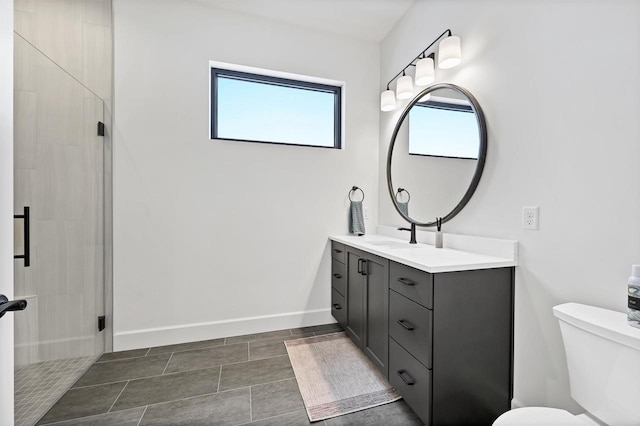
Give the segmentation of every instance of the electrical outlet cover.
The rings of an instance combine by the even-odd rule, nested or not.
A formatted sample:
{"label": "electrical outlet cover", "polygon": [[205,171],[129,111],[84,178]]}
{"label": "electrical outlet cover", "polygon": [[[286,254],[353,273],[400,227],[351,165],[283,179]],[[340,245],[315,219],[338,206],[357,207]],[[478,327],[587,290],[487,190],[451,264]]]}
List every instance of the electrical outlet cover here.
{"label": "electrical outlet cover", "polygon": [[522,220],[522,225],[523,229],[528,230],[539,230],[539,207],[535,206],[529,206],[527,207],[523,207]]}

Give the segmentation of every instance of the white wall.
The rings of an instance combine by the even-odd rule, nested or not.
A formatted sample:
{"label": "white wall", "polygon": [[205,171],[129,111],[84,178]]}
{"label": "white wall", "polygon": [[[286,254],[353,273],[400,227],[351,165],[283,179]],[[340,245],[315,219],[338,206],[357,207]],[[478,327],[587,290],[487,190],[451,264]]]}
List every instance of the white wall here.
{"label": "white wall", "polygon": [[[13,0],[0,0],[0,294],[4,294],[11,300],[13,296],[13,137]],[[0,424],[10,426],[14,425],[14,354],[13,350],[14,326],[14,313],[7,313],[0,321]]]}
{"label": "white wall", "polygon": [[[640,142],[640,50],[639,41],[640,3],[631,0],[599,1],[524,1],[418,0],[381,45],[381,87],[436,36],[448,27],[462,38],[463,65],[450,71],[439,70],[439,81],[455,82],[473,92],[486,114],[489,135],[487,164],[480,185],[467,207],[454,219],[443,226],[444,231],[517,239],[520,243],[520,262],[516,278],[515,398],[527,405],[543,405],[579,409],[569,396],[568,374],[559,329],[550,309],[556,304],[573,301],[626,311],[626,282],[632,263],[640,263]],[[526,205],[540,206],[540,231],[521,230],[522,207]],[[381,161],[385,155],[395,113],[381,113]],[[381,183],[380,188],[380,223],[395,222],[384,210],[390,199]]]}
{"label": "white wall", "polygon": [[[115,44],[114,238],[114,307],[115,327],[114,350],[331,321],[328,234],[347,232],[347,192],[352,185],[362,186],[367,195],[365,204],[371,207],[370,230],[377,221],[378,169],[378,115],[379,45],[253,18],[186,1],[115,0],[114,4]],[[209,140],[209,60],[213,60],[346,81],[346,149],[338,150]]]}

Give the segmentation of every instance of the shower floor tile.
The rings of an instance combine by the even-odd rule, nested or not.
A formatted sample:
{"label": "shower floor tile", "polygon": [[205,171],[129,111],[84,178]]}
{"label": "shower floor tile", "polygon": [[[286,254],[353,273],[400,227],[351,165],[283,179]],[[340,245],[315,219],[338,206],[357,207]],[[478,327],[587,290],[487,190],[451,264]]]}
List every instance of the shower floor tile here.
{"label": "shower floor tile", "polygon": [[16,368],[14,381],[15,391],[15,426],[31,426],[35,424],[71,386],[95,361],[95,357],[82,357],[77,358],[57,360],[42,362]]}

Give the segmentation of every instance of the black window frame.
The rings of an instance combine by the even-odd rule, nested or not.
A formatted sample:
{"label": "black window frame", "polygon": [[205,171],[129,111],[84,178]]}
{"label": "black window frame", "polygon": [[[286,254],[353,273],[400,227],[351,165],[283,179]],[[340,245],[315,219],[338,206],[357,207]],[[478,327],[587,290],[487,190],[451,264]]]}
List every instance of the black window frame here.
{"label": "black window frame", "polygon": [[[211,97],[210,101],[211,113],[210,122],[211,120],[210,139],[218,140],[260,143],[317,148],[342,149],[342,87],[331,85],[254,73],[225,69],[211,66]],[[255,83],[259,83],[304,90],[308,90],[326,93],[333,93],[334,97],[334,145],[332,146],[305,144],[300,144],[272,141],[246,139],[226,138],[218,137],[217,129],[218,107],[218,78],[220,77]]]}

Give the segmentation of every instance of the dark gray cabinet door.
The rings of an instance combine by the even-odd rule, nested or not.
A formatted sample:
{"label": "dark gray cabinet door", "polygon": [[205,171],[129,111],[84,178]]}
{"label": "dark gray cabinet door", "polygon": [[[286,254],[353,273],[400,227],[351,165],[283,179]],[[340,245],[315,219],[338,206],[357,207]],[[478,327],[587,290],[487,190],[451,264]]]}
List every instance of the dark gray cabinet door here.
{"label": "dark gray cabinet door", "polygon": [[432,425],[445,425],[491,424],[501,414],[509,409],[512,397],[513,351],[513,267],[483,270],[441,273],[434,276],[433,344]]}
{"label": "dark gray cabinet door", "polygon": [[362,273],[362,268],[364,260],[359,253],[348,249],[347,254],[347,278],[346,299],[347,307],[346,332],[357,345],[362,348],[365,330],[365,277]]}
{"label": "dark gray cabinet door", "polygon": [[346,299],[346,332],[380,370],[384,375],[388,377],[388,334],[389,260],[349,247],[346,254],[347,268]]}
{"label": "dark gray cabinet door", "polygon": [[364,264],[364,272],[366,280],[366,287],[365,296],[366,300],[365,325],[365,336],[363,350],[375,365],[388,377],[388,331],[389,261],[385,259],[367,255]]}

